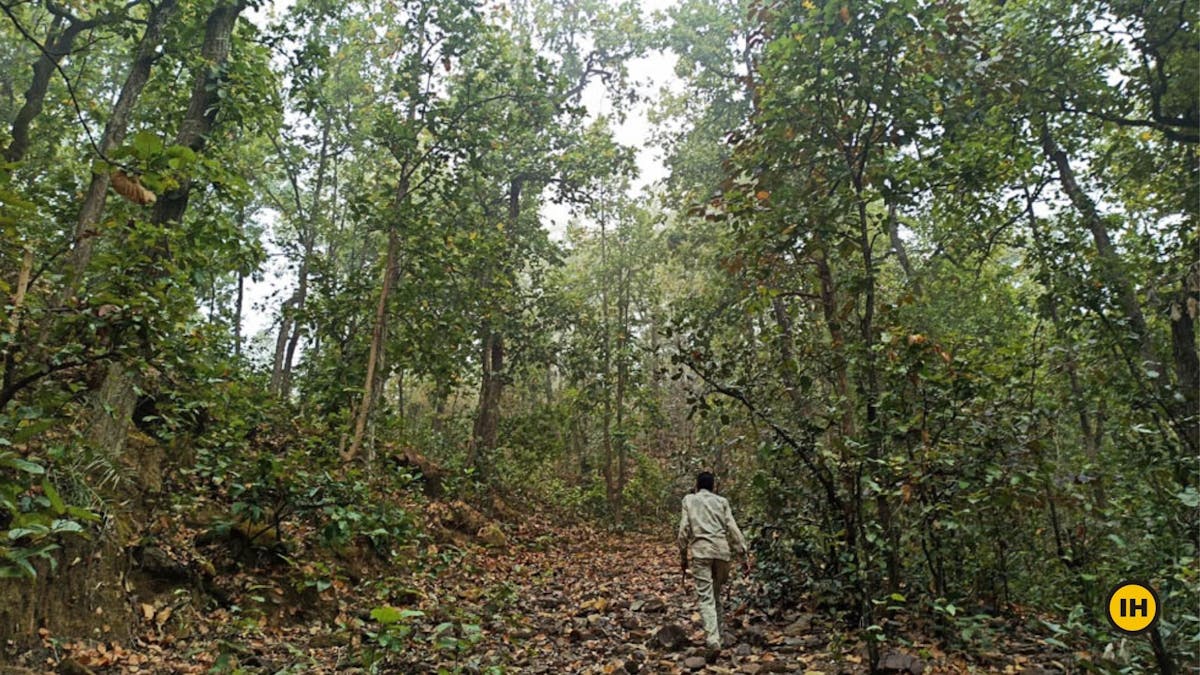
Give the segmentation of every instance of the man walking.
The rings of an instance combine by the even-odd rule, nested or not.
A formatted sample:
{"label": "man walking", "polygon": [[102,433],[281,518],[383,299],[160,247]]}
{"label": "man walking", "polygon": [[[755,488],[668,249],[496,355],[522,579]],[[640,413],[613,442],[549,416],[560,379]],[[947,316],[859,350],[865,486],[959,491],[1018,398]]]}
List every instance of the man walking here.
{"label": "man walking", "polygon": [[731,546],[743,556],[746,572],[750,571],[750,561],[745,541],[733,517],[728,501],[714,492],[715,478],[711,472],[702,472],[697,477],[695,493],[685,495],[678,531],[678,541],[681,557],[681,565],[685,578],[689,568],[687,554],[691,553],[691,570],[694,580],[706,636],[707,658],[711,661],[717,656],[722,645],[722,590],[728,578]]}

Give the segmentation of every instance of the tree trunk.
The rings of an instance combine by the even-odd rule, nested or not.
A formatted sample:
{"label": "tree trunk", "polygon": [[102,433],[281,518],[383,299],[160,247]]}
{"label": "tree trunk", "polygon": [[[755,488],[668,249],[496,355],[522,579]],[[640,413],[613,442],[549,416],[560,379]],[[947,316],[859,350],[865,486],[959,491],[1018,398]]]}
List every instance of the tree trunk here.
{"label": "tree trunk", "polygon": [[[876,508],[886,544],[884,552],[887,571],[887,591],[895,594],[900,588],[902,567],[899,558],[899,531],[892,517],[892,507],[886,491],[895,481],[885,461],[884,435],[879,414],[879,404],[881,393],[875,346],[878,333],[874,324],[877,279],[873,254],[870,222],[866,210],[866,198],[861,180],[856,178],[854,183],[857,195],[857,208],[859,223],[859,246],[865,278],[862,315],[860,321],[860,337],[863,347],[865,377],[860,385],[866,408],[867,449],[879,484],[882,488],[875,496]],[[895,221],[894,207],[888,205],[889,221]]]}
{"label": "tree trunk", "polygon": [[278,397],[286,399],[290,394],[291,380],[295,354],[302,332],[298,317],[305,309],[307,300],[310,265],[316,243],[317,229],[321,216],[321,197],[323,192],[328,161],[329,127],[332,122],[327,119],[322,129],[322,136],[316,176],[310,208],[304,210],[297,182],[293,177],[298,218],[306,225],[301,231],[302,256],[298,274],[298,287],[281,314],[280,334],[277,343],[271,384],[272,390]]}
{"label": "tree trunk", "polygon": [[[1166,412],[1172,426],[1188,450],[1185,455],[1194,454],[1200,447],[1200,427],[1193,408],[1186,407],[1189,403],[1176,400],[1165,371],[1154,349],[1150,332],[1133,284],[1126,275],[1119,255],[1112,242],[1106,225],[1090,196],[1079,185],[1066,153],[1056,145],[1047,123],[1043,121],[1041,132],[1041,143],[1044,153],[1056,168],[1064,191],[1092,234],[1098,256],[1098,268],[1104,282],[1113,293],[1133,333],[1141,361],[1134,375],[1140,383],[1149,369],[1157,373],[1153,387],[1159,404]],[[1177,356],[1184,359],[1195,358],[1194,338],[1186,347],[1176,342]],[[1176,330],[1173,322],[1172,331]]]}
{"label": "tree trunk", "polygon": [[854,420],[854,412],[847,371],[847,363],[844,351],[846,342],[845,335],[841,325],[837,304],[836,289],[826,254],[822,248],[813,258],[818,274],[820,285],[820,300],[824,318],[830,335],[834,375],[834,390],[840,400],[841,415],[840,424],[841,435],[845,438],[852,438],[856,433],[856,426]]}
{"label": "tree trunk", "polygon": [[[145,29],[139,42],[132,63],[105,127],[99,147],[106,155],[123,142],[134,106],[149,79],[152,67],[159,57],[158,48],[163,38],[164,29],[174,16],[178,7],[178,0],[163,0],[150,11]],[[99,235],[95,230],[105,207],[110,178],[109,172],[103,171],[92,175],[88,190],[77,217],[69,260],[67,281],[59,299],[59,304],[71,298],[78,290],[91,257],[95,238]]]}
{"label": "tree trunk", "polygon": [[[486,476],[489,466],[489,453],[497,447],[498,435],[499,407],[505,382],[504,363],[504,338],[493,321],[484,321],[481,333],[481,381],[478,409],[469,450],[469,460],[480,476]],[[517,235],[520,213],[520,200],[523,183],[519,177],[510,181],[508,198],[506,235],[510,241]],[[511,265],[500,263],[500,274],[512,276]]]}
{"label": "tree trunk", "polygon": [[[33,75],[30,85],[25,94],[25,102],[14,119],[11,129],[11,141],[3,154],[6,162],[17,162],[23,159],[30,145],[30,128],[32,121],[41,113],[52,76],[62,58],[71,52],[73,43],[80,33],[97,25],[97,21],[69,20],[61,14],[56,14],[50,26],[44,46],[44,50],[32,67]],[[64,22],[68,23],[63,29]]]}
{"label": "tree trunk", "polygon": [[294,293],[282,305],[280,315],[280,325],[274,350],[274,357],[272,367],[272,373],[269,385],[270,393],[279,397],[282,390],[283,366],[290,335],[296,294]]}
{"label": "tree trunk", "polygon": [[628,382],[628,362],[627,345],[629,337],[629,290],[628,269],[620,269],[629,263],[627,256],[623,255],[618,269],[617,308],[618,329],[617,378],[614,403],[616,415],[617,446],[617,473],[614,520],[619,523],[622,519],[624,490],[627,482],[628,447],[625,423],[625,401]]}
{"label": "tree trunk", "polygon": [[899,232],[899,225],[896,205],[889,203],[887,221],[890,244],[905,274],[905,278],[912,286],[915,294],[921,294],[920,284],[917,279],[907,253],[905,244]]}
{"label": "tree trunk", "polygon": [[483,370],[477,415],[474,424],[468,462],[477,470],[477,475],[485,477],[489,469],[490,451],[496,448],[498,437],[499,406],[503,385],[504,354],[503,337],[488,325],[484,327],[485,336],[482,342],[481,355]]}
{"label": "tree trunk", "polygon": [[[223,77],[223,70],[231,49],[232,35],[237,19],[246,5],[245,0],[224,0],[217,5],[207,19],[200,61],[203,65],[195,80],[186,114],[175,140],[175,144],[187,147],[198,153],[202,151],[220,109],[219,83]],[[153,223],[162,224],[180,221],[187,207],[193,182],[186,178],[179,187],[162,195],[156,203],[153,216]]]}
{"label": "tree trunk", "polygon": [[[1171,326],[1172,348],[1177,387],[1184,400],[1179,407],[1183,416],[1179,421],[1182,432],[1189,441],[1193,450],[1200,447],[1200,406],[1197,401],[1200,394],[1200,359],[1197,355],[1195,324],[1200,307],[1200,263],[1193,263],[1181,283],[1179,291],[1172,300],[1169,310]],[[1195,471],[1186,470],[1191,483],[1195,483]]]}
{"label": "tree trunk", "polygon": [[[26,247],[23,254],[21,267],[18,273],[15,289],[11,299],[11,307],[8,330],[10,335],[18,335],[22,321],[23,309],[34,263],[34,250],[30,247]],[[2,351],[3,374],[0,378],[0,389],[9,390],[13,383],[15,343],[6,343]]]}
{"label": "tree trunk", "polygon": [[[246,4],[239,0],[231,3],[223,2],[216,7],[208,18],[201,54],[204,65],[197,74],[187,112],[175,140],[176,144],[186,146],[198,153],[203,149],[207,135],[219,110],[218,88],[221,71],[228,57],[232,32],[238,16]],[[92,440],[116,455],[123,450],[133,409],[125,405],[130,398],[135,402],[136,375],[119,363],[114,363],[107,373],[104,384],[93,400]],[[186,210],[191,181],[187,179],[180,188],[164,195],[156,204],[152,222],[159,225],[179,221]],[[170,257],[170,252],[164,244],[152,251],[152,257]]]}
{"label": "tree trunk", "polygon": [[309,261],[314,253],[311,238],[306,244],[303,255],[303,259],[298,274],[298,285],[293,309],[295,313],[292,318],[292,334],[287,344],[282,363],[281,375],[279,380],[278,395],[286,400],[290,395],[293,368],[295,355],[302,332],[302,325],[298,317],[305,308],[307,299],[309,280]]}
{"label": "tree trunk", "polygon": [[[355,458],[360,451],[369,418],[373,409],[376,375],[382,354],[385,348],[384,342],[388,300],[393,286],[398,279],[400,239],[397,223],[393,223],[388,230],[388,244],[381,290],[375,313],[371,344],[369,349],[366,374],[362,390],[362,397],[356,413],[352,440],[349,447],[341,456],[344,462]],[[399,209],[407,198],[409,183],[406,175],[400,182],[394,203],[396,212],[395,217],[399,218]]]}
{"label": "tree trunk", "polygon": [[604,463],[602,472],[604,477],[607,502],[615,514],[617,509],[616,482],[613,470],[612,415],[611,369],[612,361],[610,312],[609,301],[609,268],[607,230],[605,217],[602,212],[599,220],[600,230],[600,254],[601,346],[602,419],[601,438]]}
{"label": "tree trunk", "polygon": [[439,382],[434,386],[433,401],[434,403],[431,424],[432,431],[436,434],[440,435],[444,429],[446,406],[449,396],[449,387]]}
{"label": "tree trunk", "polygon": [[[1099,458],[1099,452],[1103,430],[1099,420],[1093,420],[1088,407],[1088,400],[1080,380],[1078,373],[1074,339],[1063,328],[1058,309],[1058,295],[1057,290],[1052,282],[1047,289],[1046,299],[1051,320],[1064,348],[1066,357],[1062,365],[1068,377],[1071,403],[1079,420],[1080,433],[1084,441],[1085,452],[1091,465],[1102,470]],[[1029,221],[1032,234],[1042,260],[1049,260],[1049,253],[1045,249],[1041,231],[1034,209],[1034,198],[1026,189],[1026,216]],[[1107,505],[1104,489],[1104,476],[1098,476],[1094,483],[1093,493],[1094,505],[1100,513],[1104,513]]]}
{"label": "tree trunk", "polygon": [[[244,287],[245,275],[240,267],[237,272],[237,288],[232,326],[234,341],[234,353],[235,359],[240,358],[242,354],[242,324],[244,309]],[[246,209],[243,205],[238,211],[237,228],[240,237],[245,234]]]}
{"label": "tree trunk", "polygon": [[244,287],[245,275],[238,273],[235,313],[233,324],[234,336],[234,344],[235,358],[240,358],[242,354],[242,329],[244,298]]}
{"label": "tree trunk", "polygon": [[1041,135],[1042,148],[1047,157],[1056,167],[1062,187],[1072,204],[1083,218],[1093,237],[1099,259],[1099,269],[1104,281],[1114,294],[1133,331],[1142,360],[1142,367],[1157,365],[1158,361],[1154,354],[1147,325],[1133,285],[1123,271],[1120,257],[1112,243],[1107,227],[1099,214],[1093,201],[1079,185],[1066,153],[1056,145],[1047,124],[1043,124]]}
{"label": "tree trunk", "polygon": [[798,380],[798,365],[795,358],[793,349],[794,333],[792,322],[783,298],[776,296],[772,300],[772,311],[779,333],[776,344],[779,353],[781,376],[793,405],[794,414],[802,416],[805,412],[805,403],[804,394]]}

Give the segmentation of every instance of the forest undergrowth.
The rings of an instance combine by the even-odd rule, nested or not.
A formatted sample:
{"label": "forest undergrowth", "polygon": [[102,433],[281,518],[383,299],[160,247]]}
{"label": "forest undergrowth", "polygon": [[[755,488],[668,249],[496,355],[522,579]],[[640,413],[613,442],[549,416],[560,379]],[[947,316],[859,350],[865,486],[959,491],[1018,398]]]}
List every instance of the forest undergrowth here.
{"label": "forest undergrowth", "polygon": [[270,524],[203,522],[203,503],[186,515],[160,518],[143,533],[130,574],[139,577],[136,585],[122,577],[122,598],[132,606],[131,635],[121,640],[105,637],[111,626],[101,626],[91,638],[60,636],[43,628],[35,648],[3,653],[11,665],[0,672],[21,673],[679,673],[942,673],[993,672],[1033,674],[1087,672],[1094,655],[1047,644],[1041,617],[1029,610],[978,618],[973,642],[950,649],[927,621],[898,615],[892,621],[893,638],[872,669],[862,640],[809,598],[793,606],[771,606],[754,577],[737,571],[726,593],[728,646],[715,661],[705,663],[702,630],[691,581],[681,574],[670,521],[620,533],[552,510],[523,508],[497,497],[479,510],[457,498],[432,502],[397,489],[384,507],[417,517],[408,543],[389,553],[381,552],[366,534],[332,547],[319,545],[324,535],[303,518],[273,528]]}

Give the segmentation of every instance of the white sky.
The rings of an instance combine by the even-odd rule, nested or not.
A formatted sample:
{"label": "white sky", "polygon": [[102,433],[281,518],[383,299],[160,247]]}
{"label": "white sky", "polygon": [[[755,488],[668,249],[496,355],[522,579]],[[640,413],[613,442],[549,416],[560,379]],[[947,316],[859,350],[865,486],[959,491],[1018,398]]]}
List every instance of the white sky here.
{"label": "white sky", "polygon": [[[680,83],[674,73],[675,55],[656,51],[629,62],[629,73],[643,101],[627,112],[625,120],[613,129],[616,142],[636,149],[636,161],[640,176],[631,187],[634,193],[666,177],[666,170],[659,149],[649,145],[651,126],[648,120],[648,110],[656,104],[658,92],[664,87],[677,87]],[[280,303],[291,294],[295,285],[294,271],[288,269],[284,257],[269,245],[270,232],[264,235],[270,258],[263,268],[261,281],[246,280],[243,334],[248,338],[247,353],[258,359],[269,360]],[[595,82],[584,91],[582,102],[592,118],[613,112],[613,100],[602,85]],[[543,225],[554,239],[560,240],[569,222],[574,218],[565,206],[547,204],[542,210]],[[292,4],[291,0],[275,0],[267,9],[250,11],[249,19],[257,24],[265,23],[268,12],[282,12]],[[668,9],[676,0],[641,0],[644,21],[650,22],[655,11]]]}

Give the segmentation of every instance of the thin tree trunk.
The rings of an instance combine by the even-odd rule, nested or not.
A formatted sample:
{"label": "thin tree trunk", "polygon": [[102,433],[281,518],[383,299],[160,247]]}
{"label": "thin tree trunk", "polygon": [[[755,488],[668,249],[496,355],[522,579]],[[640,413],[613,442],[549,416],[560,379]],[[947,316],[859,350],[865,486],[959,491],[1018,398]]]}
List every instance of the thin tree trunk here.
{"label": "thin tree trunk", "polygon": [[272,389],[277,396],[286,399],[290,394],[293,364],[296,351],[303,332],[298,318],[306,307],[311,263],[316,243],[318,225],[322,215],[321,198],[324,190],[329,154],[329,128],[332,122],[327,119],[323,125],[318,164],[311,205],[305,210],[301,201],[298,183],[293,177],[298,218],[306,224],[302,231],[302,257],[298,272],[298,286],[281,318],[280,336],[276,346],[275,365],[272,375]]}
{"label": "thin tree trunk", "polygon": [[435,384],[433,397],[434,401],[433,412],[433,417],[431,423],[431,428],[435,434],[440,434],[444,430],[446,407],[449,396],[449,387],[443,383],[439,382]]}
{"label": "thin tree trunk", "polygon": [[[863,347],[863,367],[865,376],[859,386],[865,403],[867,450],[874,467],[872,471],[881,486],[891,486],[894,480],[884,461],[884,436],[879,415],[880,383],[875,349],[877,331],[874,323],[877,279],[873,253],[870,222],[866,210],[866,199],[861,178],[856,176],[854,180],[859,224],[858,241],[865,278],[863,294],[863,311],[860,321],[860,337]],[[875,499],[876,507],[886,543],[884,553],[887,570],[887,587],[889,594],[898,592],[901,581],[901,567],[899,559],[899,532],[893,520],[891,503],[885,490],[878,490]],[[889,206],[889,220],[894,222],[895,214],[894,207]]]}
{"label": "thin tree trunk", "polygon": [[1135,335],[1140,354],[1145,366],[1154,366],[1158,363],[1150,339],[1150,333],[1133,285],[1124,273],[1121,260],[1111,240],[1107,227],[1099,214],[1093,201],[1079,185],[1066,153],[1057,146],[1047,124],[1042,124],[1041,143],[1046,156],[1056,167],[1062,187],[1072,204],[1083,218],[1092,235],[1099,258],[1099,269],[1104,281],[1113,292]]}
{"label": "thin tree trunk", "polygon": [[[239,267],[237,274],[237,288],[233,320],[234,346],[234,352],[235,358],[240,358],[242,354],[242,324],[244,304],[244,287],[245,275]],[[245,206],[241,206],[238,211],[237,227],[239,236],[244,236],[246,216]]]}
{"label": "thin tree trunk", "polygon": [[484,369],[480,392],[479,406],[473,430],[473,441],[471,445],[469,461],[481,477],[486,476],[489,469],[489,452],[496,447],[498,438],[499,407],[503,386],[504,353],[503,338],[490,324],[485,324],[485,334],[481,354]]}
{"label": "thin tree trunk", "polygon": [[[492,321],[483,323],[481,334],[482,345],[481,360],[482,371],[478,409],[469,450],[469,461],[477,470],[479,476],[486,476],[490,468],[489,453],[497,447],[498,437],[499,408],[505,382],[504,363],[504,338]],[[506,235],[510,241],[517,235],[520,213],[520,201],[523,184],[521,178],[514,178],[509,185]],[[510,264],[501,264],[500,274],[511,276],[512,272]]]}
{"label": "thin tree trunk", "polygon": [[[1200,307],[1200,263],[1193,263],[1180,284],[1180,289],[1172,301],[1169,309],[1174,367],[1176,374],[1177,387],[1184,400],[1179,407],[1183,415],[1180,424],[1193,449],[1200,447],[1200,406],[1197,401],[1200,394],[1200,359],[1197,354],[1195,325]],[[1191,483],[1195,483],[1195,472],[1185,469]]]}
{"label": "thin tree trunk", "polygon": [[793,404],[794,414],[801,415],[805,412],[805,403],[804,394],[798,380],[798,365],[795,358],[793,349],[794,333],[792,322],[783,298],[776,296],[772,299],[772,310],[779,333],[776,343],[780,358],[782,378]]}
{"label": "thin tree trunk", "polygon": [[887,221],[890,244],[905,274],[906,279],[912,286],[915,293],[920,294],[921,290],[919,281],[917,279],[907,253],[905,244],[899,232],[899,223],[897,215],[897,206],[893,203],[889,203]]}
{"label": "thin tree trunk", "polygon": [[[1172,426],[1192,454],[1200,447],[1200,421],[1196,418],[1194,409],[1187,408],[1188,403],[1176,401],[1169,385],[1169,380],[1153,346],[1150,332],[1134,287],[1123,269],[1122,261],[1111,240],[1108,229],[1093,200],[1079,185],[1066,153],[1055,143],[1048,124],[1043,122],[1041,130],[1041,143],[1044,153],[1056,168],[1064,191],[1092,234],[1099,260],[1098,267],[1104,283],[1114,294],[1133,332],[1141,361],[1135,376],[1140,382],[1148,369],[1158,373],[1154,386],[1159,403],[1167,413]],[[1179,342],[1179,358],[1196,358],[1194,339],[1185,347]]]}
{"label": "thin tree trunk", "polygon": [[[198,153],[202,151],[220,109],[220,82],[224,65],[228,58],[232,44],[232,34],[239,16],[246,5],[245,0],[226,0],[219,3],[207,19],[200,61],[203,65],[195,80],[187,112],[175,140],[175,144],[187,147]],[[152,221],[158,225],[181,221],[189,201],[193,181],[189,177],[179,187],[162,195],[156,203]]]}
{"label": "thin tree trunk", "polygon": [[299,317],[305,308],[308,293],[309,275],[309,261],[312,255],[312,245],[307,245],[304,252],[304,259],[298,271],[299,281],[293,307],[292,328],[291,335],[287,342],[283,358],[277,395],[286,400],[290,393],[295,355],[302,332]]}
{"label": "thin tree trunk", "polygon": [[843,540],[848,555],[857,563],[860,556],[858,537],[861,520],[861,493],[858,479],[852,470],[852,463],[847,448],[847,442],[856,436],[853,396],[850,389],[846,353],[846,338],[839,315],[837,291],[823,242],[818,234],[815,240],[817,250],[813,258],[818,274],[820,289],[819,295],[824,319],[830,335],[834,381],[834,391],[838,398],[841,411],[840,437],[835,440],[839,455],[838,468],[839,480],[848,498],[841,503],[841,513]]}
{"label": "thin tree trunk", "polygon": [[[1084,442],[1085,452],[1091,465],[1100,469],[1099,451],[1103,430],[1099,420],[1093,420],[1087,405],[1088,400],[1079,377],[1074,341],[1063,327],[1058,310],[1058,294],[1052,283],[1047,289],[1048,310],[1053,324],[1065,351],[1066,357],[1062,366],[1067,374],[1071,398],[1071,403],[1079,420],[1080,432]],[[1041,230],[1035,213],[1033,197],[1026,188],[1026,216],[1029,221],[1032,234],[1042,260],[1048,259]],[[1104,476],[1099,476],[1094,482],[1093,495],[1094,505],[1101,514],[1106,510],[1107,504],[1104,489]]]}
{"label": "thin tree trunk", "polygon": [[818,273],[820,284],[820,302],[827,328],[830,334],[834,374],[834,390],[840,400],[841,415],[840,424],[841,435],[845,438],[852,438],[856,433],[853,410],[852,396],[850,391],[845,353],[846,338],[842,328],[837,305],[836,289],[825,251],[822,249],[813,257]]}
{"label": "thin tree trunk", "polygon": [[34,119],[41,113],[52,76],[62,58],[69,54],[75,40],[79,34],[99,24],[99,20],[87,21],[75,20],[56,13],[48,31],[43,51],[32,67],[33,75],[29,87],[24,94],[25,102],[15,117],[11,129],[11,140],[3,155],[6,162],[17,162],[23,159],[30,145],[30,128]]}
{"label": "thin tree trunk", "polygon": [[[361,449],[366,428],[373,406],[377,368],[384,350],[384,339],[388,300],[393,286],[398,277],[398,270],[400,239],[397,224],[393,223],[388,229],[388,245],[382,286],[375,313],[371,344],[369,350],[362,397],[356,413],[352,439],[349,447],[341,456],[344,462],[355,458]],[[399,207],[407,197],[408,181],[405,177],[398,187],[395,203],[398,211]]]}
{"label": "thin tree trunk", "polygon": [[605,481],[606,499],[611,509],[616,513],[616,484],[613,472],[612,418],[611,365],[612,360],[610,315],[608,286],[609,276],[607,225],[603,212],[599,220],[600,230],[600,252],[601,256],[600,271],[601,327],[602,334],[601,347],[601,381],[603,389],[602,406],[602,447],[604,460],[603,475]]}
{"label": "thin tree trunk", "polygon": [[[22,264],[17,276],[16,285],[11,301],[11,310],[9,318],[9,335],[18,335],[21,327],[24,303],[32,272],[34,259],[34,250],[30,247],[26,247],[22,257]],[[7,390],[12,386],[14,371],[14,356],[16,349],[15,343],[7,343],[3,350],[3,375],[0,379],[0,388]]]}
{"label": "thin tree trunk", "polygon": [[242,354],[242,328],[244,297],[244,286],[245,276],[239,272],[238,275],[235,314],[233,324],[234,336],[235,358],[240,358]]}
{"label": "thin tree trunk", "polygon": [[627,345],[629,337],[629,294],[627,270],[619,269],[628,264],[628,257],[622,254],[622,260],[618,270],[618,294],[617,303],[618,329],[617,378],[615,396],[616,425],[617,435],[617,471],[615,511],[614,517],[618,524],[622,520],[624,491],[627,481],[628,446],[625,423],[625,401],[628,376]]}
{"label": "thin tree trunk", "polygon": [[[128,73],[105,127],[99,146],[102,152],[109,153],[124,141],[133,109],[150,76],[152,67],[159,57],[158,48],[163,38],[164,29],[174,17],[178,7],[178,0],[161,0],[151,11]],[[110,179],[109,171],[101,171],[92,175],[88,190],[76,220],[72,248],[69,257],[67,280],[57,304],[64,302],[77,293],[91,258],[95,239],[99,234],[94,230],[105,208]]]}
{"label": "thin tree trunk", "polygon": [[272,367],[272,374],[269,386],[271,393],[276,396],[280,396],[282,389],[283,365],[290,334],[294,304],[297,296],[293,293],[281,307],[280,318],[280,325],[274,350],[274,357]]}

